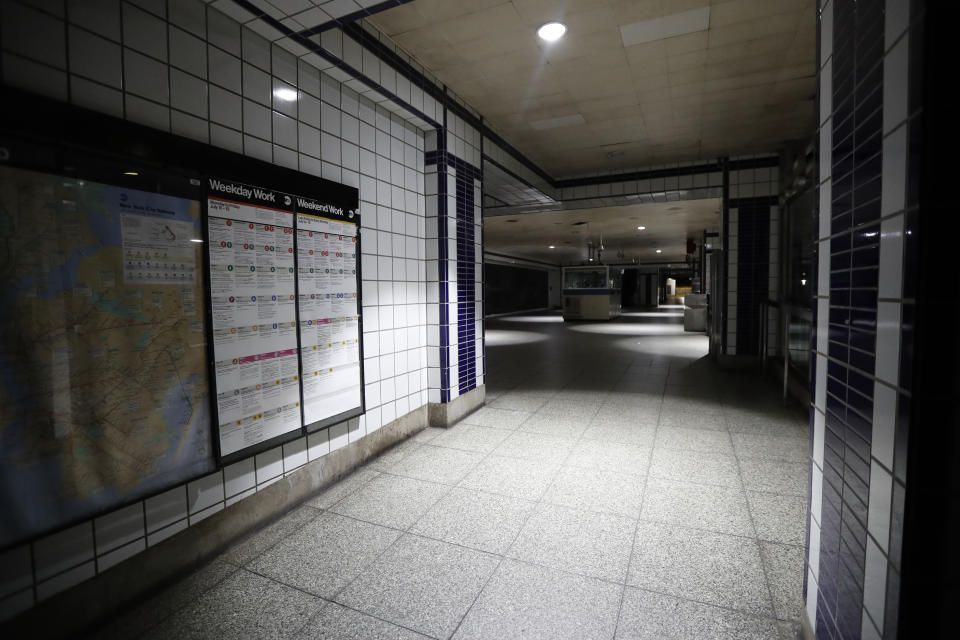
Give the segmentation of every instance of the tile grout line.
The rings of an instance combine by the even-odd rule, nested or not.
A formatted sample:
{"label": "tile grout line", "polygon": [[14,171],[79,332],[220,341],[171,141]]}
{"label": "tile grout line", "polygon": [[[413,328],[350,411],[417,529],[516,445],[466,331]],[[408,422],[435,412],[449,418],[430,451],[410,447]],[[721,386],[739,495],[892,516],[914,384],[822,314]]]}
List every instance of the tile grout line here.
{"label": "tile grout line", "polygon": [[[418,534],[411,532],[411,529],[419,523],[436,505],[453,491],[453,489],[457,487],[457,484],[450,485],[446,485],[442,483],[434,483],[437,484],[441,484],[448,487],[447,491],[442,495],[428,507],[424,511],[416,520],[414,520],[405,530],[393,529],[401,532],[393,542],[385,548],[378,554],[365,566],[361,570],[357,575],[334,594],[330,599],[336,603],[335,599],[347,590],[351,586],[371,567],[384,557],[390,549],[394,547],[398,541],[402,539],[406,535],[410,535],[432,540],[434,539],[426,536],[422,536]],[[457,629],[458,629],[463,620],[472,608],[477,599],[493,575],[502,563],[504,556],[500,556],[500,560],[487,578],[474,600],[473,602],[461,618],[457,625]],[[474,464],[472,466],[470,470],[465,473],[463,477],[467,475],[489,457],[491,453],[486,453]],[[388,466],[392,467],[401,462],[414,452],[410,452],[402,456],[399,460]],[[496,554],[492,554],[460,545],[454,545],[478,553],[488,553],[488,555],[498,555]],[[379,471],[380,474],[393,475],[388,471]],[[416,449],[426,446],[425,444],[420,444]],[[437,541],[446,544],[452,544],[445,541]],[[337,502],[338,503],[350,496],[345,496],[344,498]],[[454,428],[456,424],[448,428],[449,429]],[[352,495],[357,492],[353,492],[349,495]],[[528,513],[528,517],[533,510]],[[456,629],[452,632],[456,634]],[[342,516],[346,518],[351,516]],[[368,523],[372,525],[377,523]],[[340,516],[344,514],[336,514]],[[384,525],[376,525],[380,527]],[[463,478],[460,478],[459,483]],[[342,604],[338,602],[337,604]]]}
{"label": "tile grout line", "polygon": [[[504,562],[508,557],[507,555],[514,545],[542,501],[543,496],[547,493],[559,474],[561,465],[557,465],[557,469],[555,470],[550,482],[536,501],[533,501],[533,505],[526,515],[509,544],[505,545],[504,551],[500,556],[500,560],[484,581],[470,605],[466,609],[448,638],[455,636],[485,590]],[[492,455],[492,451],[483,457],[474,468]],[[535,412],[531,412],[527,419],[528,420],[533,416]]]}
{"label": "tile grout line", "polygon": [[[754,541],[758,554],[760,566],[764,581],[768,600],[769,610],[773,619],[777,620],[777,613],[775,608],[772,590],[761,543],[752,511],[744,480],[739,458],[736,454],[736,450],[734,447],[734,459],[749,520],[754,533]],[[733,439],[728,428],[728,436],[733,448]],[[727,422],[726,414],[723,414],[724,421]]]}
{"label": "tile grout line", "polygon": [[[632,566],[636,547],[637,538],[642,517],[643,506],[646,496],[647,487],[649,486],[650,473],[655,445],[660,426],[659,425],[663,410],[665,387],[660,396],[660,406],[658,414],[657,425],[654,429],[654,440],[648,453],[647,470],[641,495],[640,507],[632,539],[631,546],[624,578],[624,585],[621,591],[621,596],[616,619],[613,638],[615,639],[619,631],[619,627],[623,613],[623,609],[627,586],[630,579],[630,570]],[[668,365],[667,375],[664,380],[669,379],[670,367]]]}

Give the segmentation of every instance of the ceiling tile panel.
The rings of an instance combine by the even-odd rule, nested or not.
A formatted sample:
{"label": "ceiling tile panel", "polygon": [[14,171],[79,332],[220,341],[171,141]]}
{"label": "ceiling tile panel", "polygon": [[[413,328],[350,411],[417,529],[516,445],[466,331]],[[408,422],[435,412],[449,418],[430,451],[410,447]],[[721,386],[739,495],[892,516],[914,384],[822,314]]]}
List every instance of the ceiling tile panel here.
{"label": "ceiling tile panel", "polygon": [[[761,149],[772,150],[789,139],[808,136],[813,132],[816,0],[416,0],[372,16],[370,22],[387,34],[486,118],[506,139],[554,176],[633,168],[645,162],[706,158]],[[653,20],[662,34],[701,30],[624,47],[621,27]],[[549,45],[536,38],[534,29],[550,19],[565,22],[569,31],[557,44]],[[534,130],[530,122],[574,115],[581,115],[585,122],[541,131]]]}

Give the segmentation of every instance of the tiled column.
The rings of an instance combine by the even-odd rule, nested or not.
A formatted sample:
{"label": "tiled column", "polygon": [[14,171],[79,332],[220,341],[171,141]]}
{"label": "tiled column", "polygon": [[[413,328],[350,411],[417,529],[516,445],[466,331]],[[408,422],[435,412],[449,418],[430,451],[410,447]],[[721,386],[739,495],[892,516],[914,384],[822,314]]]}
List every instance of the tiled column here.
{"label": "tiled column", "polygon": [[[779,172],[777,155],[756,157],[732,158],[728,161],[726,211],[727,296],[726,321],[726,355],[758,355],[761,328],[759,315],[760,303],[777,294],[779,216],[778,198]],[[775,315],[769,327],[767,331],[776,336]]]}
{"label": "tiled column", "polygon": [[910,41],[917,33],[909,30],[910,1],[827,0],[820,5],[819,227],[812,421],[813,427],[808,573],[806,581],[807,615],[819,638],[897,638],[902,527],[906,484],[906,445],[912,372],[913,283],[909,275],[917,261],[913,233],[917,202],[907,191],[907,151],[919,105],[911,103],[909,85],[921,79],[909,74]]}
{"label": "tiled column", "polygon": [[429,402],[446,403],[483,384],[481,185],[480,156],[480,137],[477,131],[453,113],[446,112],[446,129],[428,133],[426,140],[427,217],[428,267],[428,357]]}

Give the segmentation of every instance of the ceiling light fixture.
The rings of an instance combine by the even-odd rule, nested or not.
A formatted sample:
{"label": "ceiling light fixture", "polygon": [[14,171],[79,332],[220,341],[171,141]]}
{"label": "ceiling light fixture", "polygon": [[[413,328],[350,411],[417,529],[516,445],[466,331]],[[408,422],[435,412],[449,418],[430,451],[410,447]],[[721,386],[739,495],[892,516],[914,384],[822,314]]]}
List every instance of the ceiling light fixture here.
{"label": "ceiling light fixture", "polygon": [[298,96],[297,91],[287,88],[279,88],[274,91],[274,96],[283,101],[288,102],[292,102],[297,100]]}
{"label": "ceiling light fixture", "polygon": [[637,230],[645,230],[646,227],[644,226],[639,226],[638,225]]}
{"label": "ceiling light fixture", "polygon": [[658,254],[662,253],[662,250],[660,249],[656,249],[656,253]]}
{"label": "ceiling light fixture", "polygon": [[548,249],[555,249],[555,246],[553,245],[549,245]]}
{"label": "ceiling light fixture", "polygon": [[189,242],[198,243],[203,243],[203,241],[202,239],[198,239],[193,238],[189,240],[191,241]]}
{"label": "ceiling light fixture", "polygon": [[128,172],[124,172],[123,175],[130,176],[139,176],[139,173],[136,171],[126,171]]}
{"label": "ceiling light fixture", "polygon": [[566,33],[566,27],[564,24],[557,22],[551,22],[543,25],[537,30],[537,35],[542,39],[548,42],[554,42],[561,38]]}

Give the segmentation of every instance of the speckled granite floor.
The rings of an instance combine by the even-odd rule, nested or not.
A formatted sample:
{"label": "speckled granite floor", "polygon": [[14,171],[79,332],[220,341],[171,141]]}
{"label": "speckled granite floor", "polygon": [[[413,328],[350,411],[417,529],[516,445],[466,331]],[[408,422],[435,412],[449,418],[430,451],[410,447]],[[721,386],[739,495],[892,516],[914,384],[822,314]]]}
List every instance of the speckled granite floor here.
{"label": "speckled granite floor", "polygon": [[773,388],[748,375],[721,372],[705,359],[706,338],[683,333],[679,309],[630,314],[613,323],[563,324],[556,315],[520,316],[488,321],[487,405],[449,430],[428,429],[389,451],[266,529],[249,537],[199,571],[103,630],[102,637],[197,638],[492,638],[794,639],[801,603],[808,482],[808,429],[801,411],[783,409]]}

